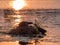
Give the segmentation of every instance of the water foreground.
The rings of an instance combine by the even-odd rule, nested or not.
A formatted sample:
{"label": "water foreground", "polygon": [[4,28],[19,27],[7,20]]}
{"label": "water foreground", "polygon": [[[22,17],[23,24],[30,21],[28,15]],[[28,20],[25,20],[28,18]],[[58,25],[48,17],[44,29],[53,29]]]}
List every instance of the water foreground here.
{"label": "water foreground", "polygon": [[[51,13],[51,12],[49,13],[47,12],[47,13],[32,14],[32,16],[28,14],[27,15],[18,15],[16,16],[15,14],[14,16],[11,15],[11,16],[10,15],[8,16],[8,15],[4,15],[8,17],[7,19],[9,19],[10,18],[11,19],[11,22],[10,23],[8,23],[9,21],[7,20],[7,23],[4,24],[6,29],[6,26],[8,27],[7,25],[9,25],[10,26],[10,23],[14,24],[13,23],[16,23],[16,21],[18,21],[20,18],[21,20],[28,20],[28,21],[33,21],[34,22],[33,20],[36,19],[40,22],[40,25],[43,29],[47,30],[47,33],[46,33],[47,35],[45,37],[38,40],[38,42],[36,42],[36,45],[60,45],[60,13],[57,13],[55,12],[55,13]],[[24,38],[24,37],[12,37],[8,35],[2,35],[0,34],[0,45],[19,45],[18,41],[19,42],[19,39],[20,41],[26,41],[26,40],[30,40],[33,43],[31,45],[35,45],[35,40],[33,39],[31,40],[29,38]],[[3,24],[1,20],[1,24]],[[2,19],[1,16],[0,16],[1,19],[0,20]],[[28,45],[30,45],[29,43]],[[19,16],[17,17],[17,16]],[[27,19],[27,18],[29,18]],[[12,40],[14,40],[12,41]],[[60,12],[60,11],[59,11]],[[9,16],[10,16],[10,17]],[[32,19],[33,18],[33,19]],[[15,19],[15,20],[14,19]]]}

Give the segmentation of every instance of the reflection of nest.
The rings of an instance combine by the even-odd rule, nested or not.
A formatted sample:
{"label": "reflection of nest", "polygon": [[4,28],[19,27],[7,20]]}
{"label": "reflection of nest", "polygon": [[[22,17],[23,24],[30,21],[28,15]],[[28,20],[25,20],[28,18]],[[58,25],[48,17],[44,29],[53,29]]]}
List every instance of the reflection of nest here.
{"label": "reflection of nest", "polygon": [[10,32],[11,34],[18,35],[24,35],[25,36],[26,35],[31,36],[35,34],[35,35],[40,33],[39,30],[40,30],[39,28],[38,32],[34,26],[29,26],[29,24],[34,24],[31,22],[21,22],[17,28],[16,29],[12,29]]}

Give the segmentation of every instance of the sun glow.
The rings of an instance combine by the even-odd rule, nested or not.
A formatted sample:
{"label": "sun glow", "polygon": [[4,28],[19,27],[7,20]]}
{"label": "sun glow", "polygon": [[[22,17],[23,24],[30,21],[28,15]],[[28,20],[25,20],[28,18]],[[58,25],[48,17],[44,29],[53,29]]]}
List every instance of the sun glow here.
{"label": "sun glow", "polygon": [[25,1],[23,0],[16,0],[14,1],[13,1],[11,5],[12,5],[12,7],[16,10],[22,9],[23,7],[27,5]]}

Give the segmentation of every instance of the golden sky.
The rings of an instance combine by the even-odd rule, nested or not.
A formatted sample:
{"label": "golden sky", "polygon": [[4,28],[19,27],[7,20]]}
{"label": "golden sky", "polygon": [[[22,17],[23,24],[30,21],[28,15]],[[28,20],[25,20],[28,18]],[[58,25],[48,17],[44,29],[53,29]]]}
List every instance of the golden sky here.
{"label": "golden sky", "polygon": [[[60,9],[60,0],[26,0],[27,6],[23,8],[26,9],[35,9],[39,8],[39,9],[43,8],[46,9],[47,7],[47,9],[51,8],[54,9],[55,8]],[[3,8],[10,8],[12,7],[8,4],[13,0],[0,0],[0,9]]]}

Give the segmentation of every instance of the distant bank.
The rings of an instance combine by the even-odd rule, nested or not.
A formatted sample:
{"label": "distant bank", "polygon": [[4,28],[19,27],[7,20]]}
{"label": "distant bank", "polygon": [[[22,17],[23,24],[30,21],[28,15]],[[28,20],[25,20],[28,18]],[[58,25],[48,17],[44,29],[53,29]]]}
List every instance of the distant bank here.
{"label": "distant bank", "polygon": [[16,13],[21,14],[34,14],[47,13],[60,13],[60,9],[29,9],[17,10],[19,11],[12,9],[0,9],[0,14],[2,11],[5,15],[9,15],[18,14]]}

